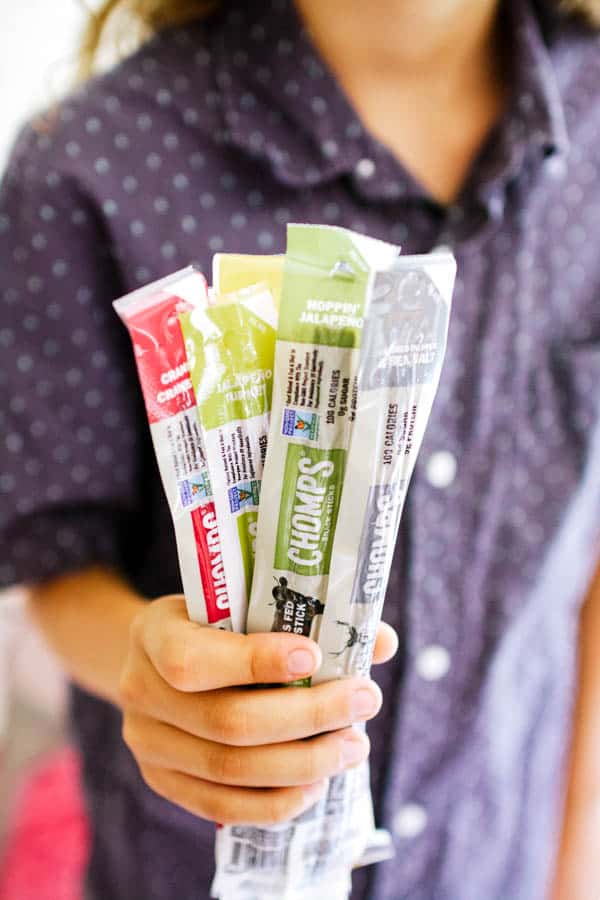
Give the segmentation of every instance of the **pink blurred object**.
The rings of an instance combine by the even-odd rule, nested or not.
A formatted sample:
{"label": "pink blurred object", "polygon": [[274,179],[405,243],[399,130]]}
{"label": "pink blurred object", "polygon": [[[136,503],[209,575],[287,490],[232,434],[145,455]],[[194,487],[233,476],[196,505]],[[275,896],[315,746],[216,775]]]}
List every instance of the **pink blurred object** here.
{"label": "pink blurred object", "polygon": [[82,883],[89,845],[89,833],[79,781],[80,764],[76,752],[68,747],[38,765],[24,783],[17,799],[12,824],[0,870],[0,900],[82,900]]}

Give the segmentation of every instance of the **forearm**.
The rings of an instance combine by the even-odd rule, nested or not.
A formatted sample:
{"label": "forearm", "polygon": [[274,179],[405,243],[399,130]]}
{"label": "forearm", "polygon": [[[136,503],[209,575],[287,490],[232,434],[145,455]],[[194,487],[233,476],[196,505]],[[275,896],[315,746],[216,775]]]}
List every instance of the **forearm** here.
{"label": "forearm", "polygon": [[600,569],[598,569],[582,610],[579,637],[579,669],[578,692],[574,714],[564,819],[555,877],[551,896],[552,900],[597,900],[600,889],[600,653]]}
{"label": "forearm", "polygon": [[144,603],[117,574],[101,568],[90,568],[53,580],[45,584],[32,588],[29,603],[31,614],[70,676],[87,690],[116,703],[120,675],[127,651],[130,624]]}

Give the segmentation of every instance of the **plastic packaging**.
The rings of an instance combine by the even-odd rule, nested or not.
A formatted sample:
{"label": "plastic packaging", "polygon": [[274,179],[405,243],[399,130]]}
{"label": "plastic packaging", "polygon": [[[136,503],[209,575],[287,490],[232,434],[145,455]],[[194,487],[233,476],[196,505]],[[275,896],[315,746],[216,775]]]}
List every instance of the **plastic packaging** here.
{"label": "plastic packaging", "polygon": [[367,675],[371,665],[373,648],[382,608],[404,501],[438,385],[444,355],[456,265],[452,254],[439,252],[423,256],[399,257],[388,272],[378,273],[363,332],[358,379],[358,398],[355,426],[346,463],[345,482],[334,540],[325,605],[319,632],[319,644],[323,652],[323,663],[312,681],[316,683],[355,674]]}
{"label": "plastic packaging", "polygon": [[179,316],[189,363],[190,376],[195,394],[222,548],[223,563],[228,592],[233,631],[245,632],[248,601],[253,574],[258,508],[269,427],[276,314],[271,294],[265,286],[257,286],[221,298],[217,305],[196,308]]}
{"label": "plastic packaging", "polygon": [[[405,493],[432,403],[443,358],[455,266],[451,255],[397,259],[398,249],[337,228],[289,225],[276,353],[272,417],[258,525],[256,566],[248,619],[248,631],[280,630],[311,636],[323,648],[324,662],[313,682],[368,671]],[[332,778],[325,797],[287,827],[275,829],[235,829],[227,878],[221,880],[221,900],[346,898],[351,890],[350,869],[362,860],[390,855],[385,832],[374,830],[367,765]]]}
{"label": "plastic packaging", "polygon": [[[291,225],[286,258],[220,254],[214,261],[215,286],[245,288],[225,297],[216,292],[210,306],[202,276],[191,268],[114,303],[131,333],[159,466],[173,517],[185,593],[192,619],[244,631],[249,591],[248,631],[282,630],[310,636],[320,644],[324,662],[310,683],[368,673],[404,500],[437,387],[444,353],[456,263],[449,253],[399,258],[397,248],[336,227]],[[270,828],[240,826],[218,828],[213,895],[221,900],[345,900],[350,892],[352,867],[393,856],[389,833],[374,826],[367,764],[331,778],[324,798],[292,822]],[[276,311],[266,284],[279,290],[284,270],[279,324],[275,343]]]}
{"label": "plastic packaging", "polygon": [[213,256],[212,270],[213,288],[216,294],[225,296],[258,283],[264,283],[270,291],[277,309],[280,305],[284,260],[284,255],[261,255],[226,253],[218,253]]}
{"label": "plastic packaging", "polygon": [[356,414],[361,337],[377,270],[388,270],[398,255],[398,248],[342,229],[323,226],[290,225],[275,355],[275,375],[272,419],[259,520],[256,569],[248,618],[248,631],[282,630],[317,638],[324,607],[345,470]]}
{"label": "plastic packaging", "polygon": [[180,313],[193,309],[205,309],[207,305],[206,280],[196,268],[190,267],[116,300],[114,308],[128,329],[132,342],[158,466],[173,521],[182,581],[189,617],[198,622],[231,630],[229,599],[222,560],[222,550],[205,451],[179,318]]}

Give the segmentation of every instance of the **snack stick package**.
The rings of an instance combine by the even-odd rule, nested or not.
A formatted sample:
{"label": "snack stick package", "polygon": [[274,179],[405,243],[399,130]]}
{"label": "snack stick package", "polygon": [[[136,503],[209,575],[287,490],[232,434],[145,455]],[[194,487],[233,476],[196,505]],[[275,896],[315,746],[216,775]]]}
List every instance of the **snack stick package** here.
{"label": "snack stick package", "polygon": [[228,294],[221,294],[209,289],[209,295],[212,299],[212,305],[220,305],[234,303],[238,303],[242,305],[261,319],[272,329],[273,333],[271,352],[274,353],[275,338],[278,322],[278,308],[275,302],[270,285],[265,281],[250,284]]}
{"label": "snack stick package", "polygon": [[324,226],[288,225],[282,300],[275,353],[275,374],[272,418],[259,519],[256,566],[248,618],[248,632],[285,631],[318,638],[319,622],[323,613],[335,530],[356,406],[358,369],[363,321],[377,270],[388,268],[398,255],[398,248],[339,228]]}
{"label": "snack stick package", "polygon": [[[370,794],[368,766],[363,765],[343,776],[332,778],[325,798],[290,822],[266,828],[261,826],[228,826],[217,831],[217,871],[212,888],[212,896],[225,900],[346,900],[350,892],[352,861],[348,862],[349,838],[370,827],[373,819]],[[365,865],[390,857],[389,842],[385,841],[379,848],[373,842],[373,854],[364,860]],[[341,816],[345,830],[339,828]]]}
{"label": "snack stick package", "polygon": [[[276,349],[273,408],[259,518],[256,566],[249,613],[248,631],[282,630],[318,638],[318,625],[324,610],[328,574],[347,455],[354,425],[363,318],[378,268],[389,268],[399,249],[340,229],[315,226],[290,226]],[[272,896],[282,900],[346,899],[350,890],[350,869],[358,861],[374,831],[367,764],[330,780],[325,797],[290,824],[273,828],[245,827],[222,829],[217,836],[218,869],[212,892],[222,900],[255,900]],[[369,861],[390,855],[387,848]]]}
{"label": "snack stick package", "polygon": [[222,558],[230,605],[232,630],[244,632],[254,564],[258,508],[268,436],[271,402],[276,313],[271,295],[265,286],[258,285],[224,298],[217,305],[198,307],[181,314],[180,319],[204,443],[222,549]]}
{"label": "snack stick package", "polygon": [[[437,304],[434,327],[436,347],[425,347],[407,373],[407,360],[400,355],[406,344],[432,344],[431,327],[415,337],[415,321],[424,313],[414,276],[405,284],[404,303],[390,303],[386,320],[380,304],[371,323],[371,302],[390,296],[397,249],[373,244],[340,229],[290,226],[276,356],[272,423],[259,522],[256,570],[249,614],[249,630],[285,630],[312,636],[323,647],[327,662],[337,659],[342,638],[344,651],[354,651],[345,669],[333,671],[326,678],[352,673],[358,643],[363,670],[369,667],[371,650],[355,632],[344,605],[327,610],[341,568],[355,573],[364,530],[361,516],[356,530],[344,531],[346,523],[356,517],[350,500],[356,483],[372,484],[373,451],[366,428],[387,429],[389,440],[396,398],[365,393],[376,386],[395,388],[400,382],[410,393],[432,368],[439,377],[454,270],[452,258],[435,271],[446,306]],[[367,765],[331,778],[326,796],[287,829],[234,829],[238,845],[229,864],[228,890],[218,894],[224,900],[239,900],[273,895],[286,900],[348,897],[352,865],[389,856],[389,838],[384,830],[374,831]],[[429,410],[425,402],[421,414],[407,421],[404,442],[398,432],[396,459],[402,450],[411,460],[404,472],[404,491]],[[378,598],[384,593],[402,503],[396,502],[388,535]],[[374,635],[381,606],[370,617]],[[431,399],[438,381],[432,382]],[[403,272],[404,260],[396,262]]]}
{"label": "snack stick package", "polygon": [[[223,560],[231,601],[233,630],[245,631],[247,606],[254,567],[257,517],[270,420],[275,333],[277,313],[267,286],[259,284],[227,295],[212,294],[216,305],[183,313],[180,318],[203,432],[219,528],[223,541]],[[238,897],[238,886],[234,875],[234,893],[230,894],[232,868],[245,870],[247,863],[246,851],[253,852],[253,847],[238,840],[235,827],[218,827],[215,851],[216,870],[212,892],[217,897]],[[280,838],[270,832],[266,853],[273,859],[273,842]]]}
{"label": "snack stick package", "polygon": [[159,470],[173,521],[184,593],[190,618],[201,623],[231,629],[229,601],[221,556],[221,544],[204,446],[196,409],[196,402],[179,321],[179,313],[193,308],[201,309],[207,306],[207,287],[203,275],[192,266],[116,300],[113,306],[130,333]]}
{"label": "snack stick package", "polygon": [[[368,781],[368,770],[365,765],[354,776],[352,782],[338,779],[331,784],[326,803],[322,809],[315,807],[294,824],[295,839],[291,842],[289,826],[274,829],[226,827],[218,828],[216,842],[216,872],[212,890],[214,897],[229,898],[284,897],[288,891],[282,889],[282,883],[311,888],[311,897],[316,889],[315,878],[325,848],[331,848],[332,835],[328,826],[332,816],[338,816],[341,809],[352,809],[356,822],[367,823],[373,820]],[[191,371],[204,429],[219,523],[224,536],[225,561],[235,545],[235,534],[229,542],[220,512],[218,481],[215,471],[220,457],[211,458],[210,416],[204,415],[203,398],[200,375],[207,372],[207,363],[217,364],[217,353],[209,358],[203,350],[198,351],[191,344],[201,341],[205,350],[213,343],[223,348],[222,336],[228,329],[221,327],[218,334],[199,312],[184,315],[182,324],[190,358],[197,357]],[[242,342],[231,354],[227,364],[231,371],[238,372],[237,381],[242,381],[242,371],[260,371],[273,364],[274,333],[269,335],[269,344],[262,343],[263,362],[257,356],[259,341],[252,337],[247,314],[242,317],[239,309],[228,311],[229,331],[232,327],[234,312],[238,323],[245,320],[243,330],[238,329]],[[260,284],[232,295],[213,294],[215,303],[227,303],[237,299],[267,322],[271,317]],[[234,424],[237,417],[245,417],[253,410],[248,408],[225,411],[227,404],[222,396],[219,403],[225,419]],[[371,855],[370,862],[389,857],[389,850],[380,844]],[[249,273],[243,270],[237,273],[237,283],[245,283],[258,272],[257,266]],[[257,408],[259,428],[266,424],[262,405]],[[260,873],[259,884],[247,877],[249,872]],[[206,314],[214,320],[224,315],[211,310]],[[232,522],[231,510],[226,506],[224,513]],[[198,327],[188,331],[195,319]],[[332,900],[328,889],[322,894]],[[352,791],[352,803],[345,799]],[[213,445],[223,446],[222,438]],[[232,611],[236,604],[232,595]],[[241,533],[236,536],[243,542]]]}
{"label": "snack stick package", "polygon": [[437,253],[424,256],[400,257],[390,271],[378,273],[363,333],[359,371],[356,421],[346,465],[346,476],[334,541],[326,601],[318,638],[324,659],[313,683],[369,672],[404,501],[438,385],[444,355],[456,265],[451,253]]}
{"label": "snack stick package", "polygon": [[[456,264],[451,254],[432,254],[425,256],[399,258],[391,269],[377,274],[363,330],[359,368],[356,418],[348,455],[325,604],[319,631],[319,642],[324,661],[312,680],[313,684],[334,678],[368,674],[385,594],[404,500],[438,385],[444,355]],[[356,790],[357,769],[340,777],[339,791],[342,797],[336,817],[329,816],[330,829],[343,836],[342,845],[352,860],[352,853],[363,853],[362,863],[371,861],[374,849],[376,858],[384,858],[391,839],[385,830],[370,831],[370,824],[356,828],[356,802],[366,807],[369,786]],[[335,865],[335,857],[330,853],[329,866]],[[382,848],[376,847],[379,836],[384,841]]]}
{"label": "snack stick package", "polygon": [[258,283],[266,283],[271,293],[277,310],[280,304],[284,261],[284,255],[260,255],[225,253],[218,253],[213,256],[212,272],[213,288],[216,294],[225,296]]}

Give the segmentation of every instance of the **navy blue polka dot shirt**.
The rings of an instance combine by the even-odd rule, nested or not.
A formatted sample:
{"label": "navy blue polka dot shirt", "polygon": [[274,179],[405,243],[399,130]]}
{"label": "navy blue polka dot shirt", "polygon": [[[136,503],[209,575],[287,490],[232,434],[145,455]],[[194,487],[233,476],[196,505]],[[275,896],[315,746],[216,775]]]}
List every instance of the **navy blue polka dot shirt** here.
{"label": "navy blue polka dot shirt", "polygon": [[[24,129],[14,148],[0,193],[0,585],[42,580],[93,563],[116,567],[146,597],[181,590],[173,534],[153,455],[129,340],[111,305],[113,298],[195,260],[208,273],[214,251],[280,252],[288,220],[339,224],[397,243],[410,253],[450,245],[458,258],[458,276],[445,370],[406,505],[384,614],[401,632],[402,653],[376,675],[386,694],[383,711],[372,727],[372,779],[378,820],[394,834],[396,859],[357,873],[353,898],[365,900],[544,900],[556,848],[576,674],[577,627],[580,605],[597,559],[600,506],[600,44],[597,33],[574,21],[556,19],[549,3],[506,2],[511,48],[511,89],[504,115],[478,154],[458,199],[447,208],[435,202],[393,155],[367,131],[305,34],[289,0],[230,3],[208,20],[165,32]],[[72,694],[73,726],[84,757],[84,778],[94,837],[87,882],[97,900],[206,900],[213,869],[213,829],[147,790],[121,737],[118,710],[74,687]]]}

